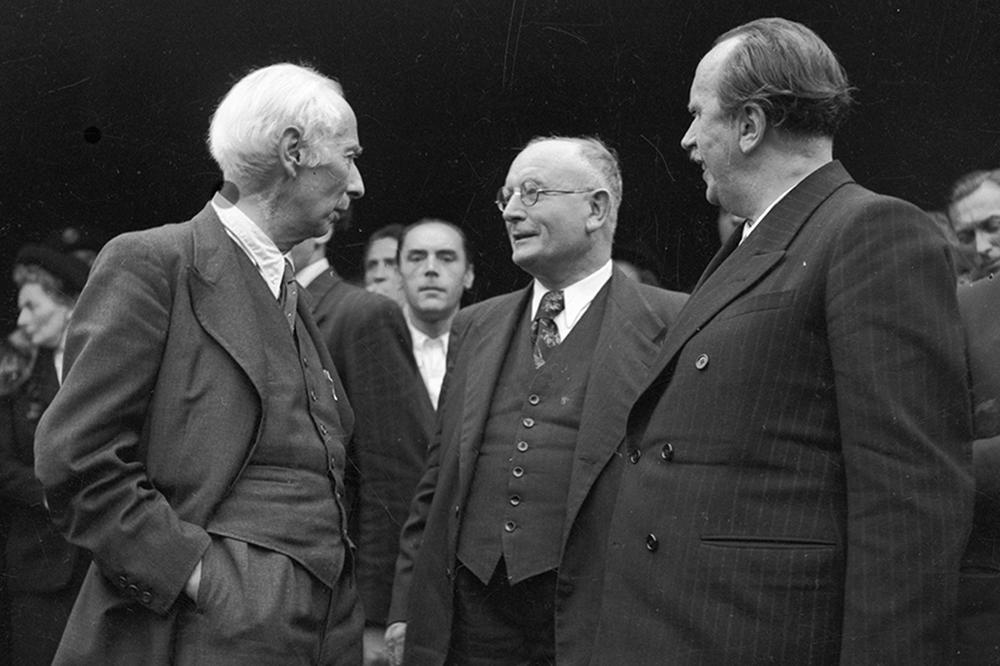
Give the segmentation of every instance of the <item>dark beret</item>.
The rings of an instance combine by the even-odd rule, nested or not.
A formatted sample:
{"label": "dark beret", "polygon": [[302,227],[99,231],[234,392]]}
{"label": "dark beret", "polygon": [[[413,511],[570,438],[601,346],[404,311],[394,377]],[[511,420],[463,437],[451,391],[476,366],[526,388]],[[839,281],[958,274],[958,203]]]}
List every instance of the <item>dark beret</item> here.
{"label": "dark beret", "polygon": [[47,271],[63,282],[67,290],[73,294],[80,294],[86,282],[89,272],[89,266],[83,261],[70,254],[66,254],[42,245],[28,244],[21,247],[16,256],[15,263],[22,265],[36,265]]}

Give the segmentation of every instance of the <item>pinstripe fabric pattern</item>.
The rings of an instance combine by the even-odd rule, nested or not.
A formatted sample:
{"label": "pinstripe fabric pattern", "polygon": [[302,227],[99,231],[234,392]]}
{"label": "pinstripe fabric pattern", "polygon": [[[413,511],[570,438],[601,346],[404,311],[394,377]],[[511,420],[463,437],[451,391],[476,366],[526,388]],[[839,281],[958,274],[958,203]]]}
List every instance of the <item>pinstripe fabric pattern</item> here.
{"label": "pinstripe fabric pattern", "polygon": [[835,161],[812,174],[779,203],[748,239],[704,277],[666,339],[649,386],[631,413],[624,454],[638,449],[626,467],[612,525],[602,613],[593,664],[611,663],[627,654],[632,664],[947,664],[952,657],[958,561],[969,530],[971,511],[969,400],[962,338],[947,251],[931,225],[914,206],[861,189]]}

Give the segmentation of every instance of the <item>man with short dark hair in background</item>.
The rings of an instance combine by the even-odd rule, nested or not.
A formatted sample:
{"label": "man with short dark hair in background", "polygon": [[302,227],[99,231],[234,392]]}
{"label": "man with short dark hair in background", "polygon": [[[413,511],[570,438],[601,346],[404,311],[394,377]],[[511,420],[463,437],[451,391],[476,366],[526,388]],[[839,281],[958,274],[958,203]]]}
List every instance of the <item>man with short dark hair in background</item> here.
{"label": "man with short dark hair in background", "polygon": [[433,407],[437,409],[440,390],[444,376],[450,328],[453,320],[459,309],[464,292],[473,286],[474,270],[465,233],[453,223],[431,218],[426,218],[406,227],[400,238],[397,266],[402,280],[402,288],[405,300],[403,309],[410,335],[413,355]]}
{"label": "man with short dark hair in background", "polygon": [[782,19],[759,19],[723,34],[697,66],[688,102],[692,121],[680,145],[701,168],[707,199],[746,220],[711,261],[662,347],[628,421],[628,434],[620,450],[626,464],[608,541],[603,600],[591,663],[663,664],[945,664],[954,658],[957,574],[971,519],[970,414],[964,348],[950,256],[944,239],[924,213],[905,202],[864,190],[832,156],[833,138],[852,100],[847,78],[829,47],[807,27]]}
{"label": "man with short dark hair in background", "polygon": [[958,240],[959,257],[974,265],[965,274],[960,272],[960,277],[966,277],[968,282],[973,282],[981,278],[991,276],[1000,269],[1000,169],[974,171],[958,179],[952,189],[947,214]]}
{"label": "man with short dark hair in background", "polygon": [[208,145],[226,180],[220,192],[190,221],[119,235],[101,251],[75,309],[66,344],[64,383],[37,428],[35,467],[54,519],[69,541],[92,551],[93,561],[60,644],[56,664],[359,664],[364,618],[357,600],[343,498],[345,454],[354,419],[344,388],[284,254],[301,240],[324,234],[365,190],[355,160],[361,154],[355,116],[338,83],[309,68],[280,63],[251,72],[233,86],[213,113]]}
{"label": "man with short dark hair in background", "polygon": [[514,159],[497,199],[511,244],[513,261],[535,279],[528,288],[464,308],[455,317],[449,349],[449,367],[439,405],[439,428],[403,534],[387,639],[395,660],[413,664],[469,664],[582,663],[599,607],[603,546],[622,459],[614,454],[624,432],[625,418],[670,323],[686,297],[635,282],[612,266],[612,245],[623,188],[617,158],[601,141],[584,136],[533,139]]}
{"label": "man with short dark hair in background", "polygon": [[366,290],[389,297],[401,306],[405,303],[401,285],[401,278],[397,269],[398,247],[403,225],[393,223],[385,226],[372,233],[366,244],[363,255],[364,285]]}
{"label": "man with short dark hair in background", "polygon": [[296,279],[312,297],[312,313],[342,380],[355,415],[354,433],[347,447],[345,478],[348,533],[357,546],[355,573],[359,594],[365,614],[364,665],[386,664],[384,630],[390,601],[400,530],[408,515],[408,506],[421,475],[434,423],[434,414],[410,352],[409,336],[401,309],[392,300],[348,283],[333,270],[327,257],[328,246],[337,231],[332,229],[328,234],[298,243],[289,254],[296,268]]}

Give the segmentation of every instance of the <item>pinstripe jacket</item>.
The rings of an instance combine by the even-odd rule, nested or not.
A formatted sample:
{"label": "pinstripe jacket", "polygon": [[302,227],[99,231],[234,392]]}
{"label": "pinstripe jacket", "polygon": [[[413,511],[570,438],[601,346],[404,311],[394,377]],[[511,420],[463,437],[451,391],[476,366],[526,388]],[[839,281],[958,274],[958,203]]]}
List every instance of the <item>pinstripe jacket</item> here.
{"label": "pinstripe jacket", "polygon": [[781,200],[742,245],[728,244],[711,263],[663,345],[651,377],[629,418],[625,469],[610,533],[601,614],[592,663],[669,664],[944,664],[953,658],[957,574],[971,519],[970,410],[963,340],[948,249],[931,222],[915,206],[860,188],[837,161],[812,173]]}

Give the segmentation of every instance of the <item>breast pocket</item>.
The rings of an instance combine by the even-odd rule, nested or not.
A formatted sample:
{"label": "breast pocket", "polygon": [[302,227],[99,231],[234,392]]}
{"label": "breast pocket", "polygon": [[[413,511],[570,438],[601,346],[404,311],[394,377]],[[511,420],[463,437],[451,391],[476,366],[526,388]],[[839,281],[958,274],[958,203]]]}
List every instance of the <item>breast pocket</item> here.
{"label": "breast pocket", "polygon": [[736,300],[729,306],[721,311],[717,319],[722,320],[759,312],[787,307],[795,300],[795,290],[785,290],[785,291],[757,294]]}

